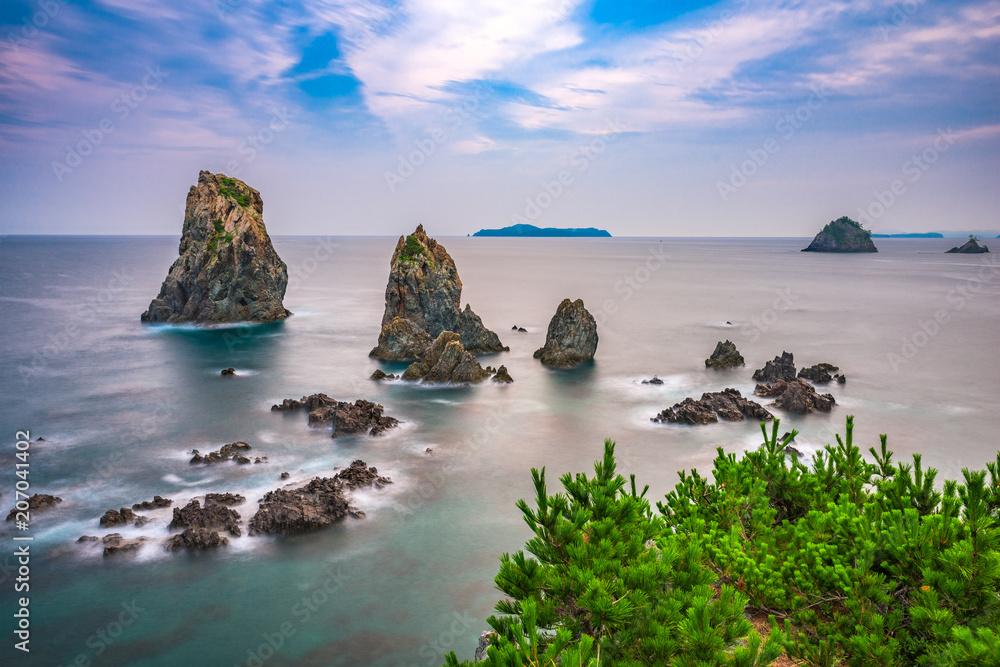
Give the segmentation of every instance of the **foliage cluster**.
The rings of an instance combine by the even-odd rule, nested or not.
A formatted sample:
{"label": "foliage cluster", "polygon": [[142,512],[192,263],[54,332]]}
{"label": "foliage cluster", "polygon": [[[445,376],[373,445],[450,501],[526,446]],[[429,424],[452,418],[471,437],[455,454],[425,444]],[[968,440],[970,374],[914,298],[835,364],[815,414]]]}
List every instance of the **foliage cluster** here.
{"label": "foliage cluster", "polygon": [[862,224],[846,216],[844,216],[826,224],[821,232],[833,237],[839,244],[845,244],[854,237],[860,236],[870,238],[871,232],[865,229]]}
{"label": "foliage cluster", "polygon": [[219,179],[220,183],[219,188],[219,194],[232,199],[236,201],[240,206],[245,207],[250,204],[250,199],[248,195],[242,192],[235,179],[220,174]]}
{"label": "foliage cluster", "polygon": [[[796,432],[781,440],[776,419],[762,446],[739,457],[719,449],[710,480],[692,469],[653,511],[644,494],[615,471],[614,443],[606,440],[603,460],[595,464],[595,477],[563,475],[561,493],[548,494],[544,471],[532,470],[536,493],[534,510],[523,499],[517,505],[534,534],[523,551],[503,555],[495,583],[505,596],[488,622],[495,631],[485,664],[498,666],[613,665],[768,665],[782,652],[806,665],[859,667],[900,665],[943,666],[1000,665],[1000,456],[983,471],[962,470],[963,480],[935,484],[938,470],[923,467],[920,454],[910,463],[893,463],[884,434],[870,464],[853,441],[853,417],[847,417],[845,436],[815,455],[808,466],[784,449]],[[746,612],[769,615],[772,629],[761,638],[745,617]],[[445,665],[460,665],[453,653]]]}
{"label": "foliage cluster", "polygon": [[225,232],[224,223],[220,217],[214,223],[214,233],[207,245],[208,251],[213,254],[216,252],[220,243],[228,244],[232,242],[234,238],[233,232]]}
{"label": "foliage cluster", "polygon": [[416,237],[412,235],[407,235],[404,246],[400,255],[400,260],[405,261],[410,261],[414,259],[418,256],[424,253],[424,247]]}

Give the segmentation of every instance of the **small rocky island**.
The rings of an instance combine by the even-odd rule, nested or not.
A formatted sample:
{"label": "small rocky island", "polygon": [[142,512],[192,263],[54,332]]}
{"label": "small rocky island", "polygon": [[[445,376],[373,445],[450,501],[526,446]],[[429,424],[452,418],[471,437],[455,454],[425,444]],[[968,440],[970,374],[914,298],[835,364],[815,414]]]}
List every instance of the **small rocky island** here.
{"label": "small rocky island", "polygon": [[579,363],[592,360],[596,352],[598,341],[596,320],[586,309],[582,300],[571,301],[568,297],[560,303],[548,326],[545,343],[543,347],[535,351],[533,356],[547,366],[556,367],[573,367]]}
{"label": "small rocky island", "polygon": [[705,367],[717,370],[723,370],[745,365],[744,359],[737,349],[734,343],[728,340],[724,342],[719,341],[714,351],[710,357],[705,360]]}
{"label": "small rocky island", "polygon": [[178,259],[172,265],[158,295],[141,316],[142,322],[213,324],[244,321],[265,322],[283,319],[291,314],[282,304],[288,280],[287,267],[273,248],[262,218],[262,200],[258,192],[241,181],[224,175],[201,171],[197,183],[188,193]]}
{"label": "small rocky island", "polygon": [[482,229],[472,235],[478,237],[597,237],[610,238],[611,234],[605,230],[591,227],[587,228],[541,228],[528,224],[516,224],[511,226],[498,229]]}
{"label": "small rocky island", "polygon": [[411,235],[399,239],[391,259],[389,278],[385,293],[385,308],[378,343],[368,356],[387,361],[415,361],[421,359],[434,341],[443,331],[458,332],[465,350],[473,354],[506,351],[497,334],[485,327],[480,317],[467,305],[464,310],[460,309],[462,285],[454,261],[443,246],[428,236],[420,224]]}
{"label": "small rocky island", "polygon": [[831,364],[821,363],[797,373],[795,367],[793,354],[783,351],[781,355],[776,357],[754,372],[753,379],[758,382],[754,391],[756,395],[775,399],[772,405],[793,413],[804,414],[817,410],[829,413],[835,404],[835,398],[830,394],[818,394],[805,377],[819,377],[821,381],[829,382],[833,377],[839,378],[844,376],[830,376],[828,371],[840,369]]}
{"label": "small rocky island", "polygon": [[333,438],[362,433],[377,436],[399,425],[399,420],[384,413],[384,406],[362,399],[357,399],[353,404],[331,398],[322,392],[297,399],[287,398],[280,404],[276,404],[271,407],[271,411],[294,411],[303,410],[307,412],[309,426],[322,426],[330,424]]}
{"label": "small rocky island", "polygon": [[773,415],[761,405],[752,400],[744,398],[737,389],[727,388],[720,392],[705,392],[699,401],[689,397],[656,415],[650,421],[664,423],[678,423],[692,425],[700,425],[718,422],[720,418],[727,421],[742,421],[747,418],[763,421],[773,420]]}
{"label": "small rocky island", "polygon": [[969,240],[960,247],[956,246],[947,251],[946,254],[952,253],[975,254],[989,253],[989,248],[985,245],[980,245],[977,238],[970,236]]}
{"label": "small rocky island", "polygon": [[825,225],[803,252],[865,253],[878,251],[872,239],[871,233],[858,222],[844,216]]}
{"label": "small rocky island", "polygon": [[478,383],[488,378],[491,374],[482,368],[475,356],[464,347],[460,335],[451,331],[443,331],[417,361],[411,364],[400,377],[404,380],[423,380],[427,382],[450,383]]}

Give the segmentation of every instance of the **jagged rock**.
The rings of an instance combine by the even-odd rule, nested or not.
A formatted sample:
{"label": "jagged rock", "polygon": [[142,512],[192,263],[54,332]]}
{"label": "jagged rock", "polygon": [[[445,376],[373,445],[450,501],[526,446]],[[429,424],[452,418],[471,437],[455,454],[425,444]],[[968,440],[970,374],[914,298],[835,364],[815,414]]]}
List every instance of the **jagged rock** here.
{"label": "jagged rock", "polygon": [[658,422],[681,423],[695,425],[705,424],[717,422],[719,418],[729,421],[742,421],[747,418],[763,421],[771,420],[774,416],[759,404],[743,397],[737,389],[728,388],[720,392],[704,393],[699,401],[689,397],[671,407],[664,410],[650,420]]}
{"label": "jagged rock", "polygon": [[106,556],[113,554],[131,552],[137,550],[150,539],[144,536],[132,539],[127,539],[117,532],[103,537],[102,541],[103,545],[103,555]]}
{"label": "jagged rock", "polygon": [[155,495],[152,501],[145,501],[133,504],[132,509],[135,510],[142,510],[142,511],[169,507],[173,501],[162,497],[158,495]]}
{"label": "jagged rock", "polygon": [[957,246],[947,251],[946,254],[951,253],[976,254],[989,253],[988,246],[978,244],[978,239],[970,238],[966,243],[959,247]]}
{"label": "jagged rock", "polygon": [[515,324],[516,325],[512,326],[511,331],[513,331],[521,333],[527,332],[527,330],[526,329]]}
{"label": "jagged rock", "polygon": [[831,372],[839,371],[839,367],[828,363],[819,363],[807,368],[803,368],[799,370],[798,377],[806,379],[816,383],[830,383],[834,378]]}
{"label": "jagged rock", "polygon": [[498,636],[495,631],[489,630],[491,631],[484,631],[480,636],[478,645],[474,655],[473,662],[485,662],[488,656],[487,652],[494,639]]}
{"label": "jagged rock", "polygon": [[646,379],[642,380],[642,384],[656,385],[660,385],[664,384],[663,380],[654,375],[651,379]]}
{"label": "jagged rock", "polygon": [[776,356],[773,361],[766,362],[764,367],[755,371],[752,377],[753,381],[770,384],[780,380],[790,381],[796,379],[796,372],[793,355],[794,354],[783,351],[780,357]]}
{"label": "jagged rock", "polygon": [[477,383],[489,378],[489,373],[481,367],[477,359],[462,344],[460,335],[451,331],[443,331],[420,359],[409,366],[400,377],[404,380],[423,380],[428,382],[449,383]]}
{"label": "jagged rock", "polygon": [[453,260],[442,245],[428,236],[420,224],[413,234],[399,239],[390,263],[390,273],[385,295],[385,308],[378,345],[370,352],[370,356],[385,360],[408,361],[420,359],[429,345],[444,331],[458,332],[466,348],[471,352],[493,352],[506,350],[495,333],[485,328],[481,320],[467,305],[463,312],[460,307],[462,284]]}
{"label": "jagged rock", "polygon": [[108,510],[100,519],[98,524],[102,527],[109,527],[134,523],[138,526],[144,525],[148,520],[148,518],[136,515],[131,509],[123,507],[116,511],[115,509]]}
{"label": "jagged rock", "polygon": [[352,404],[334,399],[322,393],[303,397],[299,400],[285,398],[281,405],[273,405],[271,409],[277,411],[305,409],[308,413],[308,424],[313,425],[324,425],[328,423],[332,425],[332,437],[367,432],[371,435],[379,435],[399,424],[399,420],[383,414],[384,410],[383,406],[363,399],[358,399]]}
{"label": "jagged rock", "polygon": [[241,504],[246,501],[245,497],[240,494],[226,493],[207,493],[205,499],[205,506],[214,505],[233,506]]}
{"label": "jagged rock", "polygon": [[141,317],[142,322],[190,322],[206,324],[245,321],[275,321],[291,315],[282,304],[288,278],[287,267],[274,250],[262,219],[262,202],[259,192],[236,179],[201,170],[197,183],[188,193],[178,259],[172,265],[159,293]]}
{"label": "jagged rock", "polygon": [[846,376],[842,374],[836,374],[832,377],[840,384],[842,384],[846,383]]}
{"label": "jagged rock", "polygon": [[303,487],[296,489],[278,489],[267,493],[259,504],[259,509],[249,523],[249,534],[291,534],[315,530],[327,527],[349,515],[361,518],[364,513],[348,504],[346,492],[356,488],[369,487],[381,488],[384,484],[391,483],[390,479],[378,475],[374,467],[368,468],[363,461],[358,460],[332,478],[315,478]]}
{"label": "jagged rock", "polygon": [[845,216],[827,224],[815,237],[808,247],[802,250],[813,252],[850,252],[854,253],[878,251],[871,237],[871,233],[863,228],[861,224]]}
{"label": "jagged rock", "polygon": [[174,551],[186,548],[189,549],[205,549],[228,545],[228,538],[219,535],[217,531],[206,528],[187,528],[182,533],[172,536],[166,543],[165,548],[169,551]]}
{"label": "jagged rock", "polygon": [[558,367],[574,366],[579,363],[593,359],[598,345],[598,338],[596,321],[586,309],[581,298],[574,301],[565,298],[559,305],[555,314],[549,323],[544,346],[535,351],[534,358],[541,360],[544,365]]}
{"label": "jagged rock", "polygon": [[85,535],[78,538],[77,542],[80,543],[95,542],[100,541],[100,538],[96,536]]}
{"label": "jagged rock", "polygon": [[241,464],[245,464],[250,463],[250,459],[245,456],[242,452],[249,451],[252,447],[244,442],[235,442],[223,446],[218,450],[207,454],[203,456],[197,449],[191,451],[193,455],[190,464],[206,463],[207,464],[233,460]]}
{"label": "jagged rock", "polygon": [[510,375],[505,365],[501,365],[496,371],[492,379],[493,382],[502,383],[512,383],[514,380]]}
{"label": "jagged rock", "polygon": [[397,376],[394,374],[387,374],[380,369],[376,369],[369,378],[376,381],[397,379]]}
{"label": "jagged rock", "polygon": [[[63,502],[62,498],[46,494],[42,494],[36,493],[28,499],[28,511],[33,514],[45,511],[54,507],[59,503]],[[11,509],[6,519],[8,521],[12,521],[20,510],[15,508]]]}
{"label": "jagged rock", "polygon": [[834,397],[829,394],[818,394],[810,383],[800,378],[796,378],[789,381],[780,380],[768,385],[758,383],[754,393],[759,396],[770,397],[776,397],[773,405],[793,413],[803,414],[816,410],[829,412],[835,403]]}
{"label": "jagged rock", "polygon": [[203,508],[197,500],[192,500],[184,508],[173,508],[173,518],[168,527],[171,531],[178,528],[205,528],[213,530],[224,530],[237,537],[241,535],[241,530],[239,525],[240,515],[234,510],[219,504],[207,504]]}
{"label": "jagged rock", "polygon": [[228,368],[224,369],[221,371],[221,375],[224,376],[236,376],[235,369],[231,367]]}
{"label": "jagged rock", "polygon": [[706,367],[721,370],[745,365],[744,359],[737,349],[734,343],[728,340],[724,342],[719,341],[713,353],[705,362]]}
{"label": "jagged rock", "polygon": [[290,473],[286,472],[282,472],[280,475],[280,479],[287,479],[290,477]]}

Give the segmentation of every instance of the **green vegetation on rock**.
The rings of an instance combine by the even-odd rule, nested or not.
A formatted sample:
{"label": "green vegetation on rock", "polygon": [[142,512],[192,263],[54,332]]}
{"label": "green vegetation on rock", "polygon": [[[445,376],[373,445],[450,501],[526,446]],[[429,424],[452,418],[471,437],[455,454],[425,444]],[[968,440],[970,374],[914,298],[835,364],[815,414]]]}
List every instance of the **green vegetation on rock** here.
{"label": "green vegetation on rock", "polygon": [[209,241],[207,245],[209,252],[214,254],[217,250],[220,243],[227,244],[231,243],[234,238],[234,234],[224,231],[224,223],[220,217],[214,223],[214,235]]}
{"label": "green vegetation on rock", "polygon": [[249,196],[241,191],[235,179],[220,174],[219,179],[220,183],[219,188],[219,193],[234,200],[241,206],[245,207],[250,204],[250,200]]}
{"label": "green vegetation on rock", "polygon": [[[517,505],[534,534],[521,552],[503,555],[495,586],[507,596],[497,604],[486,665],[513,667],[524,665],[721,665],[760,666],[770,664],[782,652],[808,666],[913,666],[1000,665],[1000,456],[983,471],[962,470],[962,480],[935,485],[938,470],[923,468],[919,454],[909,463],[894,463],[884,435],[869,464],[853,441],[853,417],[848,416],[845,436],[816,454],[808,467],[785,449],[797,432],[779,440],[777,419],[761,447],[739,457],[719,449],[711,476],[680,472],[680,482],[653,511],[634,483],[617,474],[613,442],[606,440],[603,460],[595,464],[595,477],[563,475],[563,492],[549,495],[544,471],[532,470],[536,494],[534,510],[522,499]],[[771,621],[766,636],[760,637],[745,617],[746,611]],[[452,652],[445,665],[460,664]]]}
{"label": "green vegetation on rock", "polygon": [[424,247],[416,237],[412,235],[407,235],[404,246],[400,255],[400,260],[405,261],[410,261],[415,259],[419,255],[424,254]]}
{"label": "green vegetation on rock", "polygon": [[830,236],[839,243],[844,244],[848,243],[855,234],[859,232],[870,236],[870,232],[864,228],[862,224],[846,216],[844,216],[825,225],[822,232]]}

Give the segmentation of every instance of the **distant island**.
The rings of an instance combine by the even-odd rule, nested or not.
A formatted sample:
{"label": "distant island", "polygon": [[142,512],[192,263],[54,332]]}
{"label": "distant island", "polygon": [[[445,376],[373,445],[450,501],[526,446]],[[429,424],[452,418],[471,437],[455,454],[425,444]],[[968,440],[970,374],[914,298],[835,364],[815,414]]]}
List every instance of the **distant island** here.
{"label": "distant island", "polygon": [[527,224],[517,224],[499,229],[482,229],[471,236],[480,237],[612,237],[608,231],[591,227],[587,228],[541,228]]}
{"label": "distant island", "polygon": [[887,234],[873,233],[870,235],[874,238],[944,238],[943,234],[935,232],[929,232],[927,233],[899,233]]}
{"label": "distant island", "polygon": [[823,228],[815,237],[808,247],[801,251],[805,252],[867,253],[865,252],[879,252],[871,239],[871,233],[858,222],[845,216],[826,224]]}

